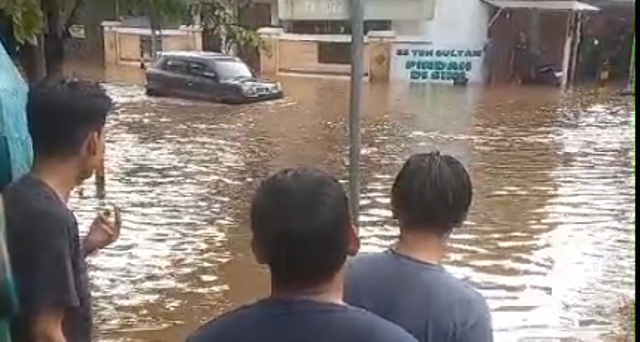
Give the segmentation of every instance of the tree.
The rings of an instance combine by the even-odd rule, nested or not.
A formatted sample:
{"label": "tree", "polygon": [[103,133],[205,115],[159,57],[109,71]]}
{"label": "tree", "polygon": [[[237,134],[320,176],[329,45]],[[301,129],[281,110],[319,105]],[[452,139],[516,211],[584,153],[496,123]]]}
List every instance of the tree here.
{"label": "tree", "polygon": [[41,78],[44,74],[43,62],[43,56],[37,48],[39,37],[44,25],[42,13],[39,0],[0,0],[0,11],[11,23],[5,33],[8,37],[4,40],[15,42],[16,46],[11,54],[17,54],[21,65],[29,80],[33,80]]}
{"label": "tree", "polygon": [[19,45],[19,58],[27,77],[31,81],[37,80],[47,75],[61,75],[65,56],[64,42],[70,37],[69,30],[87,0],[0,0],[0,8],[11,20],[11,32],[15,40]]}
{"label": "tree", "polygon": [[163,26],[173,22],[182,22],[202,25],[205,33],[219,38],[223,43],[220,47],[222,51],[242,53],[246,49],[253,49],[264,45],[255,31],[239,23],[236,13],[239,6],[246,6],[252,0],[0,0],[0,14],[4,13],[11,18],[11,30],[19,47],[20,62],[30,82],[46,76],[56,76],[61,74],[66,55],[65,44],[71,36],[70,31],[85,6],[118,6],[120,13],[146,17],[149,21],[151,32],[151,51],[153,56],[161,49],[157,37]]}
{"label": "tree", "polygon": [[36,44],[38,35],[40,34],[43,28],[43,18],[39,0],[0,0],[0,11],[10,18],[12,33],[15,39],[19,44],[23,44],[27,43]]}
{"label": "tree", "polygon": [[189,6],[191,15],[203,29],[203,45],[205,49],[216,50],[228,53],[233,53],[244,59],[251,59],[253,53],[257,50],[266,50],[266,46],[256,30],[239,20],[238,13],[240,10],[252,4],[252,0],[193,0]]}

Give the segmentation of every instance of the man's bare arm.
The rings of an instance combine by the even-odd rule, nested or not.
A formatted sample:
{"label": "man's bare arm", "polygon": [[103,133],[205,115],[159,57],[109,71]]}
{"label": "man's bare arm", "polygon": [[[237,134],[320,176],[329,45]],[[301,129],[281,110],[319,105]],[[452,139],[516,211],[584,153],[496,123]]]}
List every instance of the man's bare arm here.
{"label": "man's bare arm", "polygon": [[49,309],[35,316],[32,321],[31,328],[31,332],[34,342],[67,342],[62,329],[62,321],[64,317],[64,310],[60,309]]}

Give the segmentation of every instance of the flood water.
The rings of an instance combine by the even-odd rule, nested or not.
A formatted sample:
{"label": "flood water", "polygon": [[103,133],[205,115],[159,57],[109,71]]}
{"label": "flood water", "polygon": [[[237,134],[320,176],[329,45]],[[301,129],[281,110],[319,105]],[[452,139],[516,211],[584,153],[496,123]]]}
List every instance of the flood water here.
{"label": "flood water", "polygon": [[[615,99],[599,94],[563,96],[552,90],[493,90],[367,85],[364,96],[362,216],[359,223],[365,251],[382,250],[393,243],[398,231],[390,216],[388,195],[393,177],[406,157],[413,153],[435,149],[455,155],[465,163],[473,177],[476,193],[468,223],[453,235],[447,268],[475,285],[486,296],[492,309],[497,342],[528,341],[555,341],[568,336],[588,341],[609,330],[617,302],[634,290],[635,262],[634,250],[635,182],[632,172],[634,100]],[[97,199],[92,182],[87,182],[73,202],[81,223],[88,225],[96,210],[115,203],[122,207],[125,224],[120,242],[89,260],[100,341],[180,341],[201,322],[268,292],[267,272],[255,264],[249,250],[248,201],[258,181],[281,167],[300,165],[319,166],[346,179],[348,148],[347,132],[348,82],[343,80],[282,79],[288,98],[274,102],[234,107],[177,100],[147,98],[139,86],[110,83],[105,85],[117,104],[108,126],[107,184],[106,199]]]}

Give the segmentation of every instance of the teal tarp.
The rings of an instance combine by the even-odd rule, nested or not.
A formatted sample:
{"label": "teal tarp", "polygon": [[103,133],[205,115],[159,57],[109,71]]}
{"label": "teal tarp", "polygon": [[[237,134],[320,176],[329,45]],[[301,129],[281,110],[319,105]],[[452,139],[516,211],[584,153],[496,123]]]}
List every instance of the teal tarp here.
{"label": "teal tarp", "polygon": [[[12,181],[28,171],[33,158],[30,138],[28,133],[25,109],[28,91],[28,87],[7,53],[4,46],[0,43],[0,190]],[[17,302],[9,265],[9,258],[6,251],[3,210],[0,210],[0,342],[10,341],[7,316],[16,308]]]}
{"label": "teal tarp", "polygon": [[28,132],[26,120],[25,109],[28,87],[21,75],[3,47],[0,50],[0,189],[4,188],[8,183],[16,177],[28,171],[32,160],[32,154],[31,141]]}

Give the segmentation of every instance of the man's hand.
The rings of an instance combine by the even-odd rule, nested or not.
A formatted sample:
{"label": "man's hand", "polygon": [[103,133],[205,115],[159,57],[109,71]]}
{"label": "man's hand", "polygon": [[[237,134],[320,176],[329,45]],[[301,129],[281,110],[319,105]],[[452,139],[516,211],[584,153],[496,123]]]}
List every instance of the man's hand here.
{"label": "man's hand", "polygon": [[86,255],[88,255],[109,245],[116,241],[120,235],[121,223],[121,212],[118,207],[114,207],[113,213],[106,211],[99,213],[92,223],[88,233],[85,237],[83,243],[83,248]]}

